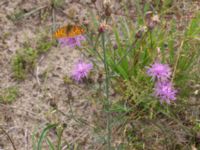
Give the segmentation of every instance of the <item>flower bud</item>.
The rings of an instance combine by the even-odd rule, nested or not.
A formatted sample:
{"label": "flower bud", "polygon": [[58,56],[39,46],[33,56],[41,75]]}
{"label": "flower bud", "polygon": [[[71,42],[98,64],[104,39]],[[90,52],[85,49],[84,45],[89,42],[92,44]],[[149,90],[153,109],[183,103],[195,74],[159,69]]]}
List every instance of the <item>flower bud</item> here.
{"label": "flower bud", "polygon": [[159,17],[158,15],[153,15],[153,12],[150,11],[146,13],[145,18],[145,19],[147,26],[150,30],[154,29],[155,26],[160,22]]}
{"label": "flower bud", "polygon": [[91,0],[92,3],[95,3],[97,1],[95,0]]}
{"label": "flower bud", "polygon": [[104,20],[100,25],[98,29],[99,33],[102,33],[106,31],[109,27]]}
{"label": "flower bud", "polygon": [[147,28],[148,27],[144,26],[138,30],[135,36],[137,38],[141,38],[144,33],[147,32]]}
{"label": "flower bud", "polygon": [[105,16],[110,16],[112,12],[111,7],[111,1],[109,0],[104,0],[103,5],[105,13]]}
{"label": "flower bud", "polygon": [[114,50],[118,49],[118,48],[117,44],[114,44],[113,47]]}
{"label": "flower bud", "polygon": [[104,6],[110,6],[111,5],[111,1],[109,0],[104,0],[103,3]]}

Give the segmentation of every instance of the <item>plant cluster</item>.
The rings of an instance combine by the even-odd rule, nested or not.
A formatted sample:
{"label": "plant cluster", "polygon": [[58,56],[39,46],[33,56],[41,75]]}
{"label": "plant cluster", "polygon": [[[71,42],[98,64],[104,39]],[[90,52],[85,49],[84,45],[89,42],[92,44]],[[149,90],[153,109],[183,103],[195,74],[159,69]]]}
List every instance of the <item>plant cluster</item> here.
{"label": "plant cluster", "polygon": [[15,101],[19,95],[19,91],[17,87],[12,86],[1,90],[0,93],[0,103],[9,104]]}
{"label": "plant cluster", "polygon": [[47,37],[43,36],[45,37],[40,37],[36,42],[36,46],[34,47],[27,43],[24,44],[24,48],[17,51],[15,55],[13,56],[12,61],[12,69],[14,74],[13,75],[16,79],[20,80],[24,80],[26,77],[28,73],[33,73],[37,61],[40,57],[43,53],[44,54],[49,51],[52,46],[53,46],[55,42],[53,41],[49,41]]}
{"label": "plant cluster", "polygon": [[[105,123],[102,144],[103,149],[143,149],[189,149],[192,145],[199,146],[199,126],[198,115],[193,118],[190,114],[190,105],[195,105],[190,103],[190,99],[192,95],[191,81],[195,81],[199,82],[199,62],[200,58],[199,43],[200,29],[199,25],[200,19],[200,15],[198,12],[185,26],[183,31],[175,25],[179,22],[175,19],[166,20],[165,18],[173,5],[173,1],[153,1],[141,6],[137,3],[137,9],[138,13],[134,23],[126,13],[115,19],[111,18],[112,12],[111,3],[109,0],[105,0],[103,4],[104,13],[99,19],[94,15],[92,15],[89,23],[84,28],[87,32],[83,35],[78,35],[71,37],[63,37],[57,40],[60,46],[66,46],[71,49],[78,48],[82,53],[90,55],[90,59],[84,60],[81,58],[75,63],[70,76],[65,78],[66,83],[69,83],[69,78],[73,79],[77,84],[84,84],[92,70],[103,70],[100,82],[104,87],[99,91],[102,95],[100,103],[103,109]],[[33,49],[29,47],[16,54],[13,60],[13,68],[15,77],[22,79],[29,70],[34,68],[36,61],[41,53],[46,52],[50,48],[51,44],[42,42],[37,48]],[[47,126],[40,135],[38,140],[34,140],[36,144],[35,149],[42,149],[42,144],[45,140],[50,149],[62,149],[62,144],[61,140],[63,128],[57,132],[58,136],[58,142],[54,145],[46,134],[52,129],[58,128],[59,124],[53,124]],[[120,143],[115,144],[115,138],[119,135],[121,135]],[[111,91],[117,96],[113,99]],[[95,5],[96,1],[92,1]]]}

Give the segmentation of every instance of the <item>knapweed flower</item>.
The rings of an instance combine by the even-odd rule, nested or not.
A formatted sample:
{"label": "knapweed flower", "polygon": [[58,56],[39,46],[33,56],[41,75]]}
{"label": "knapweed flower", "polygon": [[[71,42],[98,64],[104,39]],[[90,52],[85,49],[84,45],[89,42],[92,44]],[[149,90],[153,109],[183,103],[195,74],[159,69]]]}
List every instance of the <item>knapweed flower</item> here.
{"label": "knapweed flower", "polygon": [[177,90],[175,90],[175,89],[170,81],[165,81],[167,82],[157,82],[155,85],[154,92],[154,96],[155,96],[160,99],[161,103],[164,101],[168,104],[170,104],[171,101],[175,101],[176,100],[176,96]]}
{"label": "knapweed flower", "polygon": [[61,47],[68,46],[72,48],[76,47],[76,46],[80,47],[81,45],[81,41],[85,40],[85,37],[83,35],[79,35],[74,37],[69,37],[59,38],[58,41],[61,46]]}
{"label": "knapweed flower", "polygon": [[172,74],[171,69],[168,64],[163,64],[156,62],[154,64],[153,63],[149,69],[148,67],[147,74],[152,77],[154,78],[152,79],[156,79],[156,78],[162,81],[165,81],[169,79],[171,75]]}
{"label": "knapweed flower", "polygon": [[87,63],[81,60],[79,60],[74,66],[72,72],[72,77],[75,81],[80,82],[85,78],[86,78],[93,67],[92,63]]}

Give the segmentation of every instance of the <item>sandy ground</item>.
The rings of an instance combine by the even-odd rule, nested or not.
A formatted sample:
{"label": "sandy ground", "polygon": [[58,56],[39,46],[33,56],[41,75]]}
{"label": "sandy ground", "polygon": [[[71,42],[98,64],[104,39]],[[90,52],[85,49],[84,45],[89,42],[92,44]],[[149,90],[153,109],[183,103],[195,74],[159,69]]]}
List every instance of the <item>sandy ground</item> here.
{"label": "sandy ground", "polygon": [[[64,84],[63,79],[66,76],[70,76],[70,71],[74,62],[81,56],[78,50],[65,47],[64,48],[54,47],[46,54],[41,56],[41,57],[38,61],[36,68],[33,74],[28,76],[25,80],[26,81],[18,82],[14,80],[11,68],[11,59],[17,50],[22,47],[23,43],[28,41],[32,42],[42,29],[51,27],[52,22],[51,13],[44,22],[40,22],[37,12],[29,17],[15,23],[6,16],[13,14],[18,9],[23,9],[30,10],[48,4],[47,1],[40,2],[36,0],[31,0],[27,1],[21,0],[12,0],[4,1],[0,0],[0,65],[1,69],[0,76],[0,87],[1,89],[12,86],[17,86],[20,94],[17,100],[10,105],[0,104],[0,124],[12,138],[18,150],[28,150],[32,149],[32,135],[35,131],[37,132],[44,128],[47,123],[63,122],[66,126],[63,136],[63,141],[72,145],[76,144],[82,147],[80,149],[92,149],[92,147],[95,143],[93,136],[92,129],[88,126],[72,119],[69,105],[69,101],[71,101],[71,107],[76,117],[80,117],[90,123],[92,116],[91,104],[88,98],[89,93],[85,85],[75,86],[77,85],[67,86]],[[11,144],[6,136],[0,131],[0,149],[7,150],[11,150],[12,148]],[[65,16],[61,17],[58,14],[56,22],[57,23],[63,24],[68,22]],[[52,111],[54,106],[69,116],[65,116],[58,112]],[[39,83],[35,76],[39,76],[40,84]],[[69,92],[73,93],[71,97],[69,97]],[[41,76],[46,73],[45,79]],[[55,137],[55,135],[51,135],[50,136]],[[65,9],[64,12],[69,10]]]}

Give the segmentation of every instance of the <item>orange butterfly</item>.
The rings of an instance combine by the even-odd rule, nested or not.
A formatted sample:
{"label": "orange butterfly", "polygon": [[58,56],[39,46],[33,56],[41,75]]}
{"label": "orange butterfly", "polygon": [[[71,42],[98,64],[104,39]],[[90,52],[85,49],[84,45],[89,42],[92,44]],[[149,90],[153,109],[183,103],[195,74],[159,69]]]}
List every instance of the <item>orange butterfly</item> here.
{"label": "orange butterfly", "polygon": [[74,37],[85,33],[85,31],[82,27],[75,25],[69,25],[62,27],[56,30],[58,31],[55,31],[54,36],[56,39],[67,37]]}

